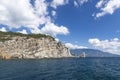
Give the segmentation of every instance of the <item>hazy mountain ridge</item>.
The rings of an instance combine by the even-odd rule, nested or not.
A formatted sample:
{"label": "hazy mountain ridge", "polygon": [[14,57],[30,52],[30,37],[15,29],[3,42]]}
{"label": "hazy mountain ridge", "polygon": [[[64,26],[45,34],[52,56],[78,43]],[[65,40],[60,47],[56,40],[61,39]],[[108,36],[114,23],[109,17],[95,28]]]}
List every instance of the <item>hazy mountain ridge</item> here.
{"label": "hazy mountain ridge", "polygon": [[70,51],[72,55],[79,56],[84,52],[86,53],[86,57],[120,57],[120,55],[114,54],[108,52],[104,52],[96,49],[74,49],[70,50]]}

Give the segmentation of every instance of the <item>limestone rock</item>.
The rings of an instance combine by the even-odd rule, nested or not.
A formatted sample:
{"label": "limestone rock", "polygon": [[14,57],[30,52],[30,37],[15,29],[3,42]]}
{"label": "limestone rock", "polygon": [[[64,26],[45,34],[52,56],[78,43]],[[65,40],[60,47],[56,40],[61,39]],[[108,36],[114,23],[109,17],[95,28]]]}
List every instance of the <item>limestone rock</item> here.
{"label": "limestone rock", "polygon": [[68,48],[60,42],[55,41],[53,38],[49,37],[36,38],[28,37],[14,36],[16,37],[12,37],[11,40],[7,40],[3,42],[0,42],[0,50],[3,51],[3,52],[8,54],[11,55],[12,58],[18,58],[23,59],[21,58],[30,59],[34,59],[49,58],[55,58],[68,57],[72,57],[72,55],[70,53]]}

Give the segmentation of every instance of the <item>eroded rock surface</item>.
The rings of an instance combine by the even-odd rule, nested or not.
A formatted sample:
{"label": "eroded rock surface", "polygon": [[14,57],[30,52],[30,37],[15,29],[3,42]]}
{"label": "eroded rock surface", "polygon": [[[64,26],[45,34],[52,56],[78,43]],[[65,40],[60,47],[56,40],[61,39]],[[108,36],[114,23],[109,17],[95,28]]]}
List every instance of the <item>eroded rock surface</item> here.
{"label": "eroded rock surface", "polygon": [[69,51],[67,47],[60,42],[55,41],[54,38],[48,37],[39,38],[25,37],[15,36],[17,37],[12,37],[11,40],[7,40],[3,42],[1,40],[0,45],[0,55],[4,54],[8,54],[12,57],[11,58],[29,59],[29,58],[32,59],[48,58],[55,58],[68,57],[72,57],[72,56]]}

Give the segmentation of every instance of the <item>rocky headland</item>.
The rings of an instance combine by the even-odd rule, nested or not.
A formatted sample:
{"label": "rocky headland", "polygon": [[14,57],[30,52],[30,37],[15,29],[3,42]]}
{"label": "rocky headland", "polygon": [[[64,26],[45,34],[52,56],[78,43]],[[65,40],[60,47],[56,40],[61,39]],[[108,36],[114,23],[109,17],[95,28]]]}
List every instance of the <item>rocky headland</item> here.
{"label": "rocky headland", "polygon": [[23,34],[19,33],[7,32],[0,32],[0,57],[3,59],[15,59],[13,58],[22,59],[34,59],[49,58],[57,58],[68,57],[72,57],[72,55],[70,53],[68,48],[60,42],[58,42],[52,37],[47,35],[41,34]]}

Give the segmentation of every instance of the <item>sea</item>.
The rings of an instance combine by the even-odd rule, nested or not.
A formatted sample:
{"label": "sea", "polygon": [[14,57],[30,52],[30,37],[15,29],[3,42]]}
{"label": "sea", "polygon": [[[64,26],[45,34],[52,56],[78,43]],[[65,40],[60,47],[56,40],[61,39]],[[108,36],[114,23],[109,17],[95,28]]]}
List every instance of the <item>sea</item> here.
{"label": "sea", "polygon": [[120,58],[62,58],[60,59],[48,59],[24,60],[0,60],[0,80],[120,80]]}

